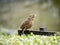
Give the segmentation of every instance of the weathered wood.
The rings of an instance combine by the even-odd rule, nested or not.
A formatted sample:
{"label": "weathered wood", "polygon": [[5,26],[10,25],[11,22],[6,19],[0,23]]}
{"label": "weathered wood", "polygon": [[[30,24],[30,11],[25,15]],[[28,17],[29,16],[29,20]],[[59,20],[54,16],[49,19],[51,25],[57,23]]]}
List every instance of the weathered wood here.
{"label": "weathered wood", "polygon": [[[52,35],[53,37],[56,32],[47,32],[35,31],[30,31],[28,30],[23,33],[25,34],[30,34],[31,32],[36,35],[42,35],[51,36]],[[21,35],[22,33],[22,31],[20,30],[18,30],[18,34]]]}

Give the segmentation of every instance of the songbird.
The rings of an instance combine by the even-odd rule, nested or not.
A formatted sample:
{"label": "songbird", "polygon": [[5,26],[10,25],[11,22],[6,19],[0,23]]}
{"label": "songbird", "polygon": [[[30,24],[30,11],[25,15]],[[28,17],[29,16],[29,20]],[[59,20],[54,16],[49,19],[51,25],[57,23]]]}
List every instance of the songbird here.
{"label": "songbird", "polygon": [[34,13],[33,15],[29,15],[29,18],[28,16],[27,20],[24,21],[20,28],[22,29],[22,30],[23,35],[25,30],[26,32],[26,30],[31,28],[33,26],[33,22],[36,15]]}

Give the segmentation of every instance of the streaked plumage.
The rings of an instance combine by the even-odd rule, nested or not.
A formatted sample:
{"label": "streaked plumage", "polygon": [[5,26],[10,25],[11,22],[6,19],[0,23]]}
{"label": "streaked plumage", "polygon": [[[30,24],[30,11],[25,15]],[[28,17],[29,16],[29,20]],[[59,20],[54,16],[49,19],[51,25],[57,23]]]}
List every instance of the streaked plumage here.
{"label": "streaked plumage", "polygon": [[33,26],[33,22],[35,17],[35,15],[31,15],[26,19],[28,20],[24,21],[20,28],[22,29],[22,33],[24,33],[25,30],[29,29]]}

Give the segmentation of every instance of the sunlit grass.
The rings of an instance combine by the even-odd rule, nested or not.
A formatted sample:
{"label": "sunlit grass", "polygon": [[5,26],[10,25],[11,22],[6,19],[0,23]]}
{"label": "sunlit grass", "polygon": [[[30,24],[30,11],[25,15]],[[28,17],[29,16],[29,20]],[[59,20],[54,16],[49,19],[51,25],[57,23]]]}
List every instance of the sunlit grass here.
{"label": "sunlit grass", "polygon": [[34,35],[32,32],[31,34],[25,35],[20,35],[20,36],[16,34],[14,35],[10,35],[4,34],[6,35],[0,34],[0,45],[60,45],[60,36],[46,36]]}

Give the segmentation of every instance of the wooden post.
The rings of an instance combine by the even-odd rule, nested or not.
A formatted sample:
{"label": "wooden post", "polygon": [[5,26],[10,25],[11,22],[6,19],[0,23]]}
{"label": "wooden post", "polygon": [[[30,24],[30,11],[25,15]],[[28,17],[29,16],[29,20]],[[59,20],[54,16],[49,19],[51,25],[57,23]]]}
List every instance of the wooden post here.
{"label": "wooden post", "polygon": [[[28,30],[23,33],[25,34],[30,34],[31,32],[36,35],[40,35],[51,36],[55,36],[53,35],[57,32],[46,32],[34,31],[30,31]],[[18,30],[18,35],[21,35],[22,33],[22,31],[20,30]]]}

